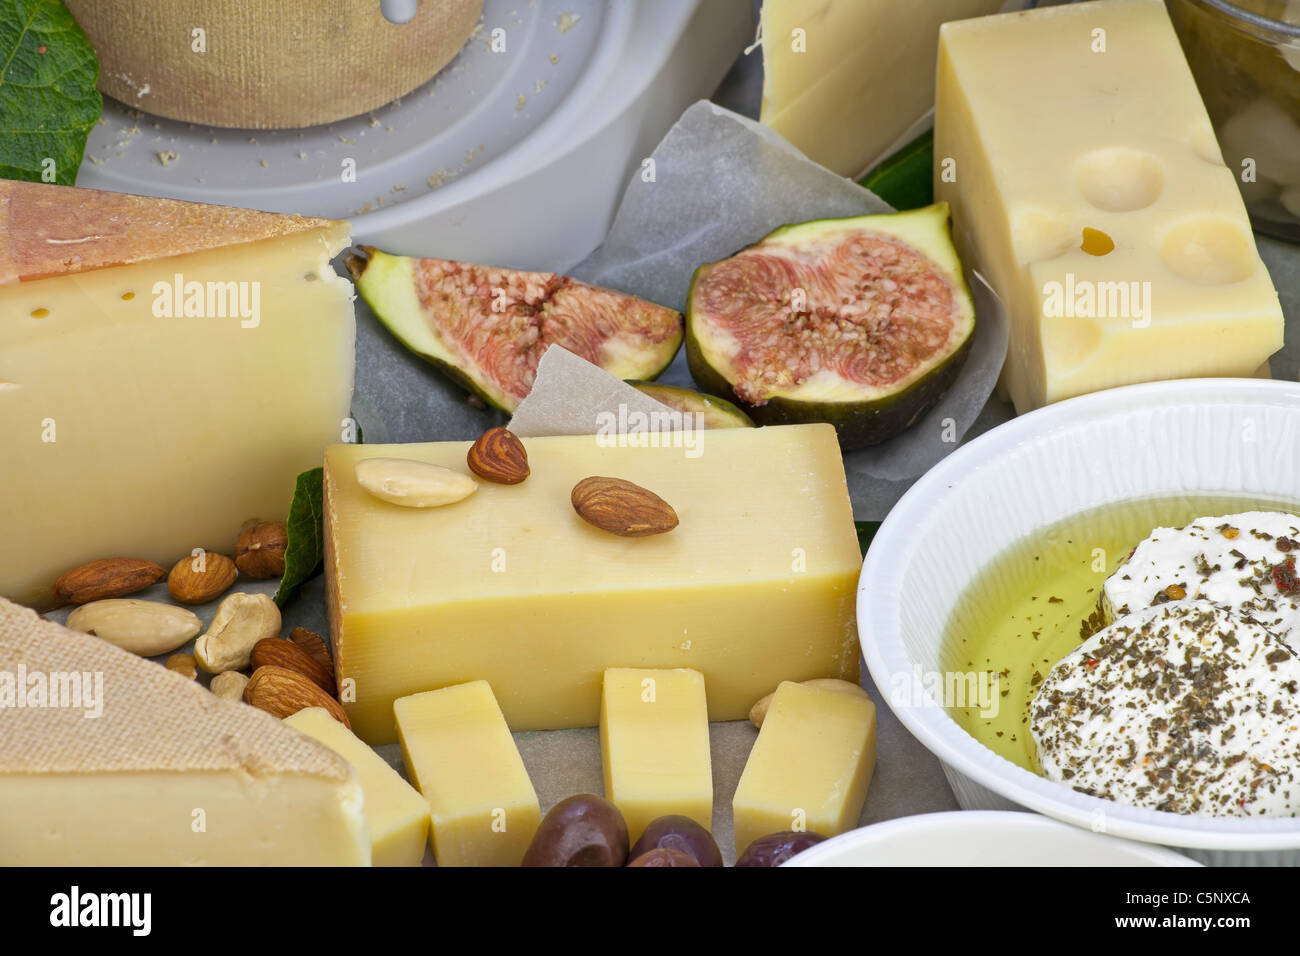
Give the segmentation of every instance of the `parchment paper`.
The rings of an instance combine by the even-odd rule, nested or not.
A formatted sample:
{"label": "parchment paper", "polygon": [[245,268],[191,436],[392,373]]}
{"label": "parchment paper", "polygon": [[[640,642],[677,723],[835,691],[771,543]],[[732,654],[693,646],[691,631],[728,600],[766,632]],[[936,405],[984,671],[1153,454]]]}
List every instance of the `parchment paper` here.
{"label": "parchment paper", "polygon": [[[571,272],[591,283],[619,289],[676,309],[683,310],[691,278],[698,265],[728,257],[782,225],[820,219],[893,211],[872,192],[810,161],[770,129],[711,102],[701,101],[687,109],[629,185],[603,244]],[[999,301],[983,283],[968,275],[975,298],[978,324],[971,352],[954,385],[936,407],[905,433],[882,445],[845,454],[845,464],[857,519],[880,520],[909,484],[954,449],[986,405],[1006,355],[1007,319]],[[660,380],[672,384],[693,385],[682,353]]]}

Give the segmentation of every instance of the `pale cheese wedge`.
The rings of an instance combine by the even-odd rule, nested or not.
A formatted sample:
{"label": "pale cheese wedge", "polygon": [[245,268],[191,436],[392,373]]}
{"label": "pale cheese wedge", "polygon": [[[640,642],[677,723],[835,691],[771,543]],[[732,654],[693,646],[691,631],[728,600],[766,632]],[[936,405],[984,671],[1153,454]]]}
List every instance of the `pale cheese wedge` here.
{"label": "pale cheese wedge", "polygon": [[93,637],[71,631],[0,598],[0,858],[0,864],[28,866],[315,865],[368,865],[371,852],[361,784],[354,769],[338,754],[250,705],[221,700],[193,681]]}
{"label": "pale cheese wedge", "polygon": [[374,866],[418,866],[423,859],[430,826],[430,808],[424,797],[374,750],[360,740],[346,727],[321,707],[308,707],[284,719],[285,724],[320,741],[345,758],[358,772],[365,797],[365,809],[372,840],[372,861]]}
{"label": "pale cheese wedge", "polygon": [[350,241],[347,223],[40,184],[0,181],[0,497],[7,513],[0,539],[0,595],[35,607],[50,604],[50,585],[63,571],[106,556],[140,556],[168,567],[196,548],[228,553],[248,519],[281,520],[286,516],[297,473],[319,465],[326,444],[349,439],[355,328],[350,285],[328,262]]}

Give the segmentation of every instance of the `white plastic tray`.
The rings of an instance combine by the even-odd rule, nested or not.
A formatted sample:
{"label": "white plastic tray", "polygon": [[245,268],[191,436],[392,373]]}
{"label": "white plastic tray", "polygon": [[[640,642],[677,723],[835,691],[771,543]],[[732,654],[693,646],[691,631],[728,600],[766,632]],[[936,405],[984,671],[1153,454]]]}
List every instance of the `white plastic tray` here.
{"label": "white plastic tray", "polygon": [[[428,83],[392,104],[348,121],[288,132],[217,129],[157,118],[110,100],[88,143],[79,186],[353,220],[355,239],[399,253],[442,256],[525,268],[561,268],[575,263],[599,243],[632,171],[689,103],[712,93],[754,31],[750,0],[487,0],[482,25],[455,61]],[[355,161],[356,182],[342,179],[346,160]],[[493,52],[494,35],[504,40],[505,52]]]}

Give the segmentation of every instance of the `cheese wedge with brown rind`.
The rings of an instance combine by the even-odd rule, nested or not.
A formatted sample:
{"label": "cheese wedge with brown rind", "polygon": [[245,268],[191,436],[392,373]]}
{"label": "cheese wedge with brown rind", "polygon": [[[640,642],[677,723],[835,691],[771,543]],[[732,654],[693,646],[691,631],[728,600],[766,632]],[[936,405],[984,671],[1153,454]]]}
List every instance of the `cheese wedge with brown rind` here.
{"label": "cheese wedge with brown rind", "polygon": [[348,223],[33,183],[0,182],[0,495],[8,515],[0,542],[0,595],[37,608],[51,603],[51,584],[64,571],[107,556],[130,555],[168,567],[198,548],[225,554],[247,521],[285,519],[297,474],[320,464],[324,447],[344,437],[351,402],[355,330],[351,286],[329,263],[349,242]]}

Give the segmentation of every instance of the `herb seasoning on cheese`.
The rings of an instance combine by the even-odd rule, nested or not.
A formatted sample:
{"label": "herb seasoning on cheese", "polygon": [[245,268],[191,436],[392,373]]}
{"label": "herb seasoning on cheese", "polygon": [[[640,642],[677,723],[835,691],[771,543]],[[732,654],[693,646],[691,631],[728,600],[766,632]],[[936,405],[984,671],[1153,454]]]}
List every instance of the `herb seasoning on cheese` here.
{"label": "herb seasoning on cheese", "polygon": [[1156,528],[1105,583],[1103,590],[1103,609],[1109,622],[1153,604],[1182,599],[1204,599],[1243,611],[1262,625],[1282,635],[1300,627],[1300,584],[1296,581],[1293,551],[1300,547],[1300,517],[1280,512],[1255,511],[1212,517],[1202,517],[1181,528]]}
{"label": "herb seasoning on cheese", "polygon": [[[1070,516],[994,557],[965,593],[948,625],[940,666],[944,671],[997,673],[997,712],[976,706],[951,707],[952,718],[975,738],[1001,756],[1030,771],[1041,773],[1028,725],[1030,702],[1054,664],[1115,619],[1103,614],[1101,596],[1106,589],[1116,596],[1119,575],[1129,572],[1146,552],[1144,538],[1164,538],[1168,528],[1189,528],[1204,520],[1210,530],[1227,523],[1239,536],[1222,538],[1229,551],[1235,548],[1261,562],[1255,569],[1232,569],[1232,582],[1252,574],[1266,595],[1278,596],[1278,589],[1263,579],[1263,567],[1276,565],[1295,554],[1279,550],[1280,537],[1294,538],[1284,527],[1300,523],[1300,518],[1281,512],[1295,510],[1293,503],[1225,495],[1198,495],[1133,499]],[[1200,594],[1199,553],[1210,567],[1225,563],[1202,542],[1175,559],[1161,557],[1156,566],[1169,568],[1168,574],[1140,585],[1141,600],[1123,598],[1114,603],[1138,611],[1153,602],[1182,599],[1157,591],[1177,585],[1185,590],[1184,598],[1224,596]],[[1241,513],[1276,512],[1273,522],[1247,521]],[[1272,535],[1272,539],[1257,538],[1253,532]]]}
{"label": "herb seasoning on cheese", "polygon": [[1044,775],[1087,794],[1162,811],[1215,816],[1290,816],[1300,810],[1300,658],[1284,640],[1242,613],[1202,600],[1183,600],[1145,608],[1103,629],[1052,668],[1031,704],[1031,728]]}

